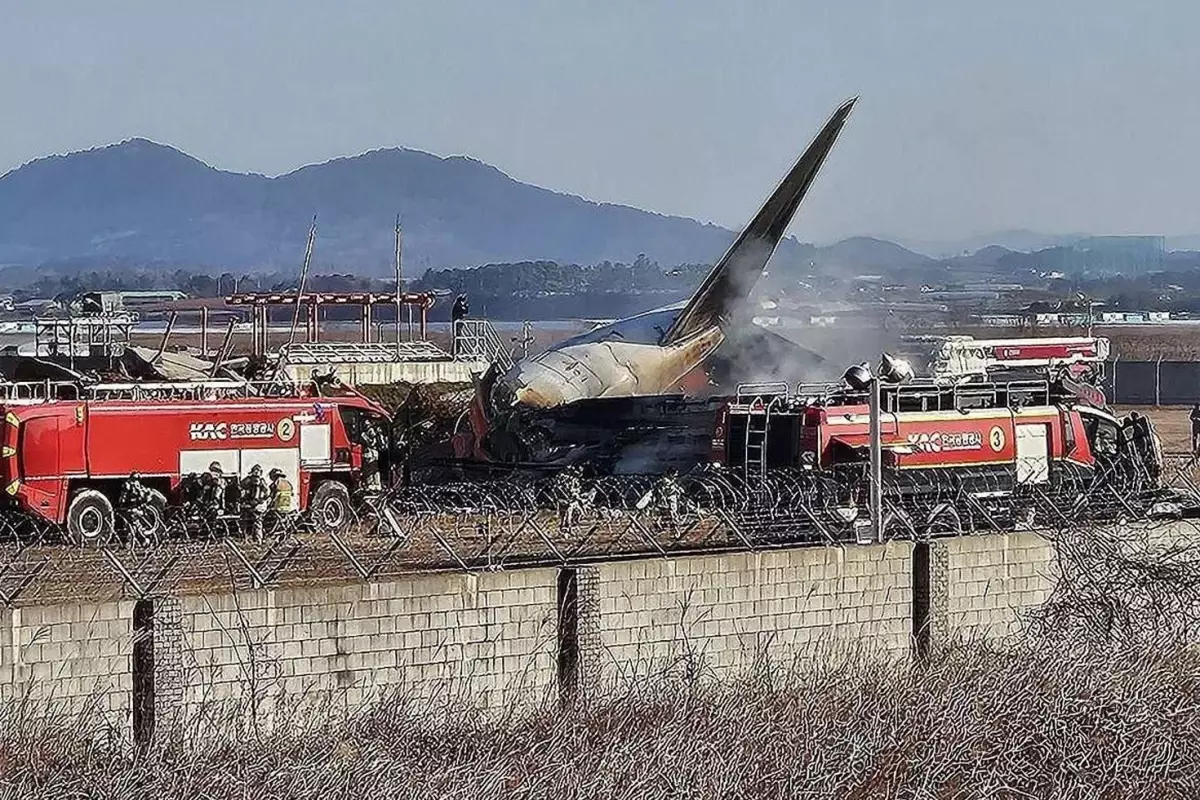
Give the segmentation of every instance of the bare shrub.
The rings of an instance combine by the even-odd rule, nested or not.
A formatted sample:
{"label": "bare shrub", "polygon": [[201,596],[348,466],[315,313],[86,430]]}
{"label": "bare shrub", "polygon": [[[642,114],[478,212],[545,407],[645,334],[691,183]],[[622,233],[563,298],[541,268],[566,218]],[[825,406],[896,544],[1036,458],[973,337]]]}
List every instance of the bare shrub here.
{"label": "bare shrub", "polygon": [[800,671],[735,685],[695,685],[666,681],[621,699],[560,714],[552,708],[503,725],[464,715],[432,727],[420,711],[395,697],[342,723],[322,723],[319,718],[253,739],[218,729],[189,746],[132,753],[117,743],[84,737],[74,728],[6,716],[0,751],[0,782],[5,797],[307,798],[374,797],[843,797],[937,796],[946,797],[1194,796],[1200,788],[1200,662],[1188,649],[1112,648],[1105,652],[1058,649],[1031,641],[998,650],[976,642],[942,652],[924,669],[861,658],[845,658],[818,672]]}

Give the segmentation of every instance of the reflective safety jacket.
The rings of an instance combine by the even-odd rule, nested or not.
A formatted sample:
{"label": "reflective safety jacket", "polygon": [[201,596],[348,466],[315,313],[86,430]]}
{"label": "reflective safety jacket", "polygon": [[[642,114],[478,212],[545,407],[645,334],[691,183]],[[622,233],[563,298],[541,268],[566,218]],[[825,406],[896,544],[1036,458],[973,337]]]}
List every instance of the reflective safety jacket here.
{"label": "reflective safety jacket", "polygon": [[293,496],[294,492],[292,484],[285,477],[280,477],[275,480],[272,485],[272,510],[279,512],[284,512],[291,511],[293,506]]}

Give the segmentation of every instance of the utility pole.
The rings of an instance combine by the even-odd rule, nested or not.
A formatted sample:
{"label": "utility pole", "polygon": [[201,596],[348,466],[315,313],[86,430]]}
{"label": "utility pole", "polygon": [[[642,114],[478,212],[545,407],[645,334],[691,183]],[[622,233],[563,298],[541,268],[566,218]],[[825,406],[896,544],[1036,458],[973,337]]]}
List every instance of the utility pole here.
{"label": "utility pole", "polygon": [[396,340],[396,358],[398,362],[401,358],[401,336],[402,292],[403,288],[402,279],[402,235],[400,217],[397,213],[395,229],[395,259],[396,281],[396,306],[395,310],[396,316],[395,322]]}

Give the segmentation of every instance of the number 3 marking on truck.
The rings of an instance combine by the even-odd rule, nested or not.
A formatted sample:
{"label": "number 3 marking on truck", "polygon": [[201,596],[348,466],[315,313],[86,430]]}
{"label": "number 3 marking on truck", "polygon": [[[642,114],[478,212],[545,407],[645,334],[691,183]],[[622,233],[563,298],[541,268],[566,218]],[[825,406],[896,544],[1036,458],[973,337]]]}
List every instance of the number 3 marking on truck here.
{"label": "number 3 marking on truck", "polygon": [[290,418],[284,418],[279,421],[277,427],[277,434],[279,439],[286,442],[291,440],[295,433],[295,422]]}
{"label": "number 3 marking on truck", "polygon": [[1005,438],[1003,430],[998,426],[993,426],[990,431],[990,446],[992,450],[998,452],[1003,449],[1005,442]]}

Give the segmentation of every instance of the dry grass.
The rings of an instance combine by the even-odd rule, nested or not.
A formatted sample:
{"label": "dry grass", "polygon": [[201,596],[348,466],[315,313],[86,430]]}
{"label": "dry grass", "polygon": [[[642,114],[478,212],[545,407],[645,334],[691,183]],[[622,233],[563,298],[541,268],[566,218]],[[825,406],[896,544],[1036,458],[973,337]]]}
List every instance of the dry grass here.
{"label": "dry grass", "polygon": [[1200,786],[1200,660],[1189,651],[1120,650],[1089,656],[1025,644],[997,651],[974,643],[945,653],[924,669],[850,658],[737,686],[658,683],[611,702],[560,715],[550,710],[514,723],[492,726],[467,719],[432,731],[402,702],[394,701],[350,721],[262,739],[214,736],[190,748],[165,748],[135,756],[105,745],[90,744],[74,731],[87,729],[79,720],[61,728],[23,724],[17,708],[5,709],[8,734],[0,748],[0,796],[15,798],[319,798],[564,797],[593,798],[703,797],[1195,797]]}
{"label": "dry grass", "polygon": [[99,711],[48,719],[17,701],[0,707],[0,798],[313,799],[570,797],[623,799],[672,797],[955,798],[1200,797],[1200,652],[1192,645],[1200,639],[1200,540],[1187,525],[1158,530],[1072,528],[1054,533],[1061,578],[1045,606],[1033,613],[1023,635],[1001,643],[969,641],[941,647],[925,665],[871,657],[867,649],[821,649],[795,665],[761,662],[740,683],[721,682],[702,669],[634,684],[618,697],[581,703],[565,713],[553,707],[497,722],[396,696],[344,719],[332,708],[278,724],[274,733],[256,734],[235,716],[185,721],[188,745],[167,739],[142,752],[86,734],[104,727]]}

